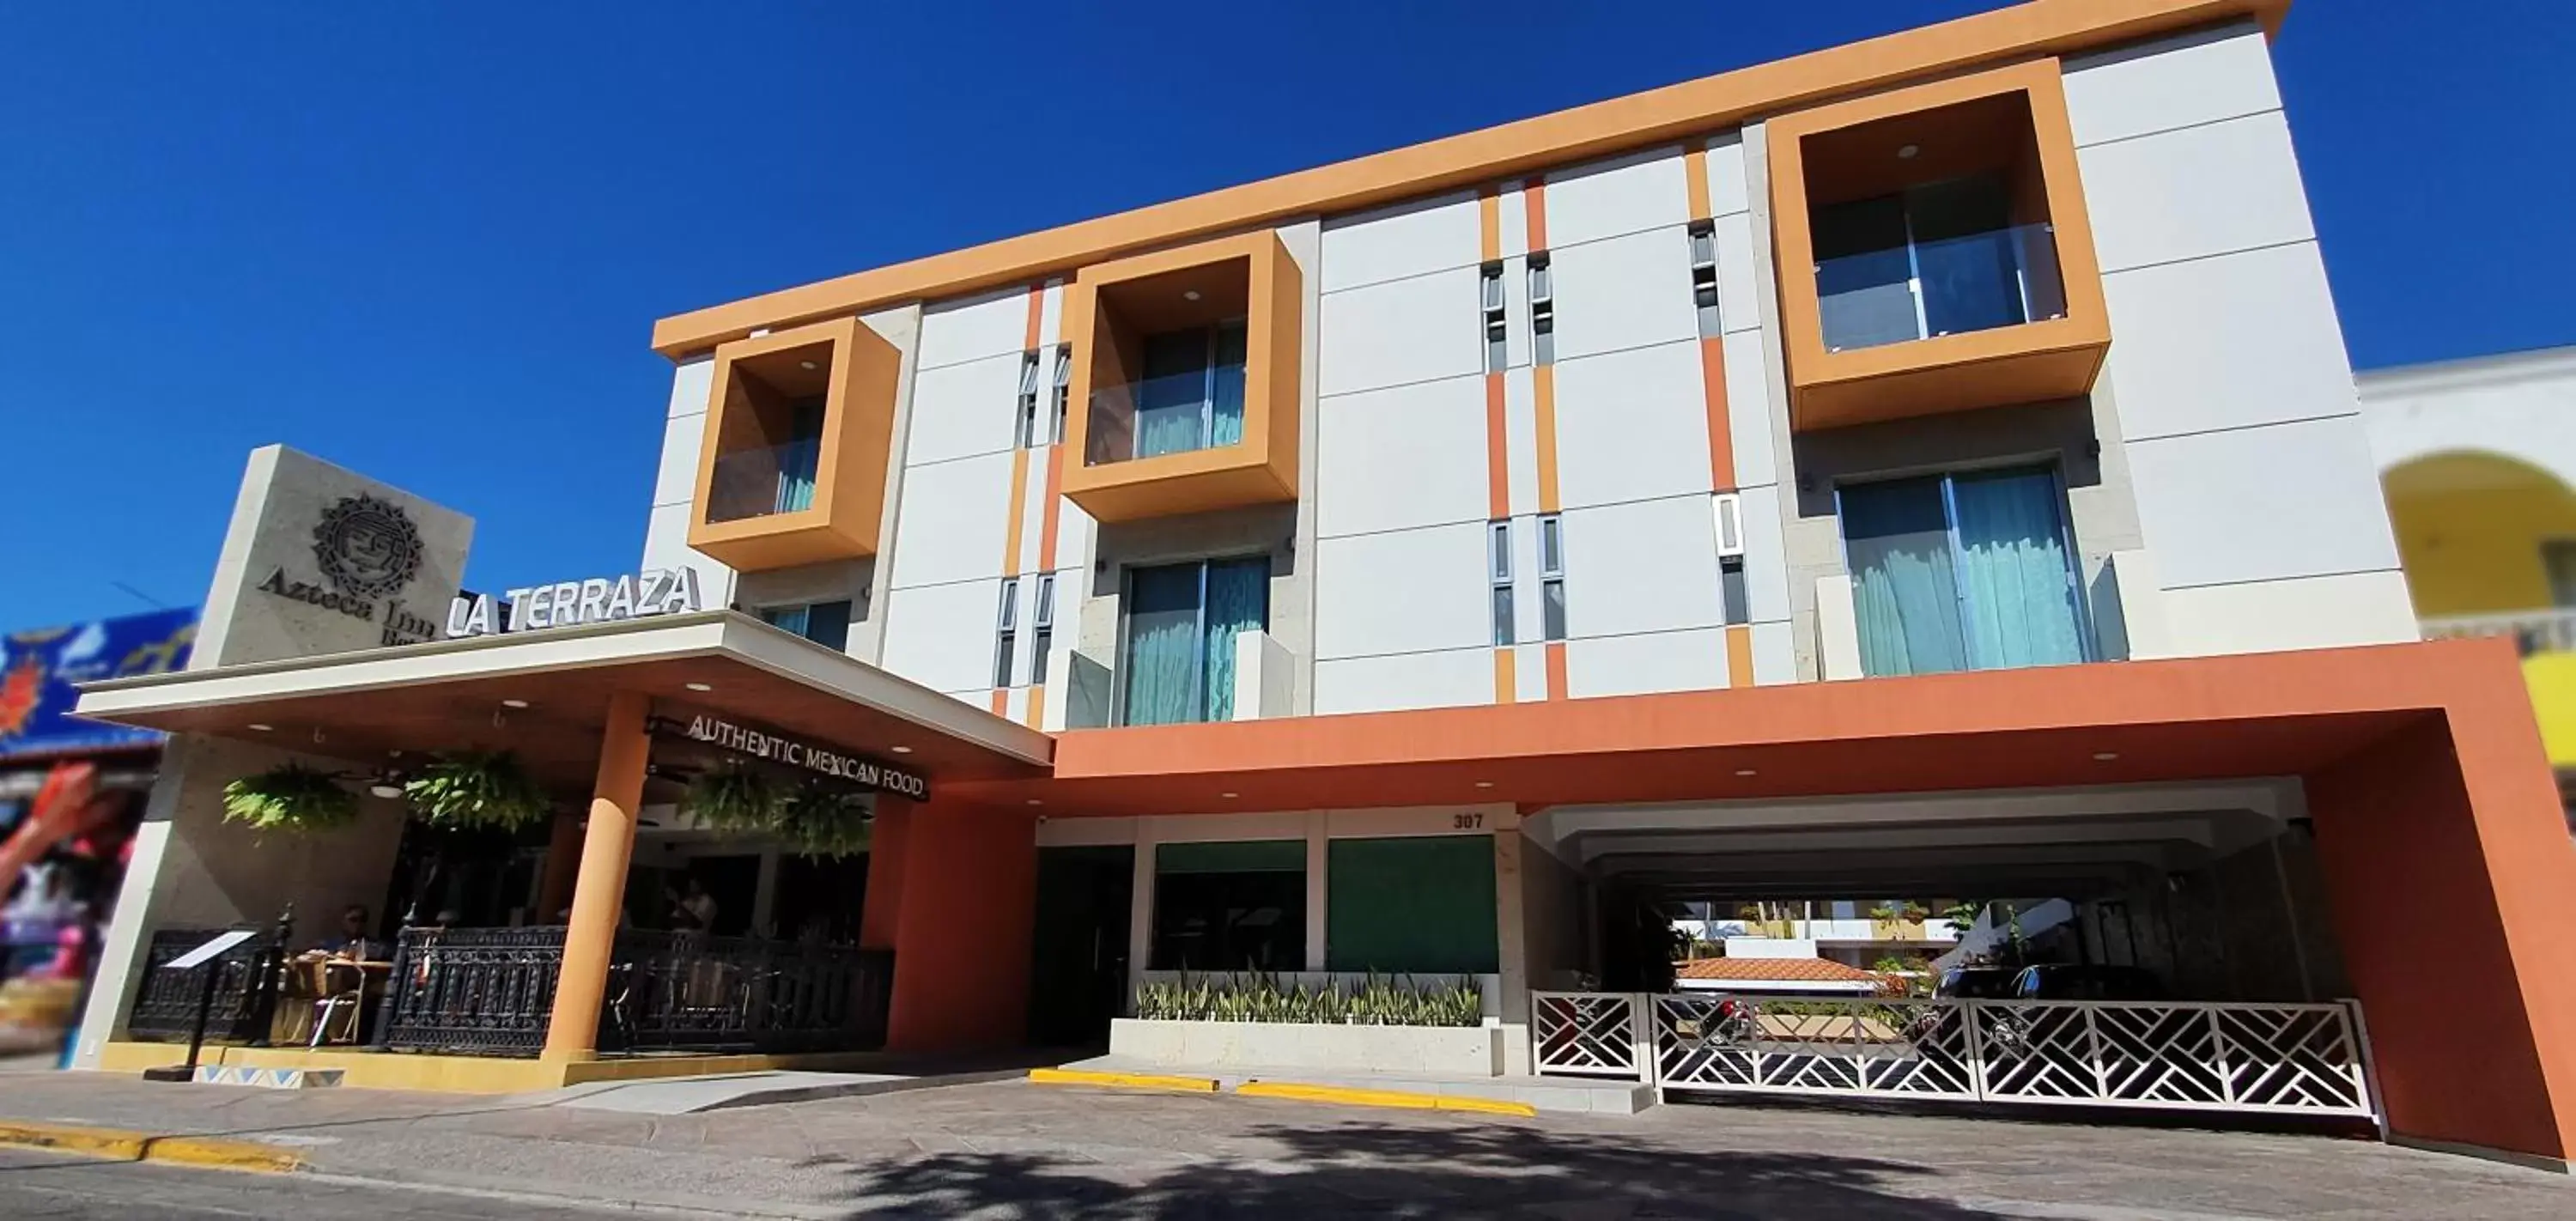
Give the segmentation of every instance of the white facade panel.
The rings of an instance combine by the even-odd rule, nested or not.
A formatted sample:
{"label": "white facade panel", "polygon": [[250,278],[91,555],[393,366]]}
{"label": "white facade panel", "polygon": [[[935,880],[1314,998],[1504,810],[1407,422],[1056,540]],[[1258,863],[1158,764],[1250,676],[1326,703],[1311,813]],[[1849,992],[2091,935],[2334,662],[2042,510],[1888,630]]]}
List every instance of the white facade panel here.
{"label": "white facade panel", "polygon": [[2165,589],[2398,568],[2398,561],[2364,429],[2358,415],[2132,442],[2126,447],[2142,529]]}
{"label": "white facade panel", "polygon": [[[904,463],[913,466],[1012,449],[1015,436],[1020,382],[1024,361],[1023,353],[1015,352],[920,370],[914,381]],[[1052,427],[1051,401],[1041,401],[1041,427]],[[1045,362],[1041,382],[1052,375],[1051,362]]]}
{"label": "white facade panel", "polygon": [[1577,638],[1665,631],[1717,625],[1722,618],[1713,518],[1706,494],[1570,511],[1563,514],[1568,635]]}
{"label": "white facade panel", "polygon": [[668,417],[660,455],[652,504],[658,506],[693,501],[707,418],[705,413]]}
{"label": "white facade panel", "polygon": [[1705,389],[1697,342],[1685,341],[1558,362],[1554,369],[1560,506],[1568,509],[1709,491],[1711,486]]}
{"label": "white facade panel", "polygon": [[1790,614],[1789,585],[1779,487],[1775,484],[1742,489],[1739,493],[1739,510],[1745,545],[1745,568],[1747,604],[1750,619],[1755,622],[1786,620]]}
{"label": "white facade panel", "polygon": [[1703,629],[1590,639],[1578,638],[1567,643],[1567,692],[1573,698],[1657,693],[1720,688],[1727,684],[1723,628]]}
{"label": "white facade panel", "polygon": [[1314,675],[1314,702],[1317,715],[1490,704],[1494,701],[1494,652],[1487,647],[1443,651],[1318,661]]}
{"label": "white facade panel", "polygon": [[1485,565],[1487,532],[1483,522],[1320,540],[1316,562],[1316,654],[1318,659],[1378,655],[1486,646],[1491,639],[1490,587]]}
{"label": "white facade panel", "polygon": [[1537,425],[1534,371],[1525,366],[1508,369],[1503,376],[1505,403],[1505,445],[1507,512],[1514,516],[1538,512],[1539,502],[1537,467]]}
{"label": "white facade panel", "polygon": [[1753,624],[1754,683],[1758,686],[1782,685],[1799,681],[1795,652],[1794,635],[1791,625],[1786,622],[1765,622]]}
{"label": "white facade panel", "polygon": [[2216,31],[2201,31],[2101,55],[2069,59],[2064,66],[2064,90],[2076,145],[2082,146],[2156,133],[2282,108],[2266,40],[2259,27],[2249,24]]}
{"label": "white facade panel", "polygon": [[1551,246],[1558,249],[1660,227],[1685,225],[1689,219],[1685,161],[1679,148],[1670,148],[1549,174],[1545,191],[1546,233]]}
{"label": "white facade panel", "polygon": [[1551,256],[1555,312],[1555,356],[1557,361],[1697,337],[1697,324],[1690,284],[1686,230],[1675,226],[1555,250]]}
{"label": "white facade panel", "polygon": [[648,519],[645,543],[640,567],[645,570],[681,567],[692,568],[698,574],[702,603],[709,608],[730,605],[735,576],[731,569],[689,547],[686,542],[693,510],[691,502],[683,502],[652,507]]}
{"label": "white facade panel", "polygon": [[680,362],[675,368],[672,389],[668,402],[667,416],[675,416],[702,414],[710,408],[714,361],[710,356]]}
{"label": "white facade panel", "polygon": [[978,296],[924,306],[916,366],[925,369],[1024,350],[1027,321],[1027,288],[1013,287]]}
{"label": "white facade panel", "polygon": [[2272,112],[2078,150],[2079,166],[2101,268],[2106,275],[2128,269],[2313,239],[2315,235],[2284,115]]}
{"label": "white facade panel", "polygon": [[1319,400],[1316,494],[1319,533],[1334,536],[1486,519],[1490,507],[1484,377],[1469,376]]}
{"label": "white facade panel", "polygon": [[996,645],[995,622],[999,596],[999,579],[895,590],[888,595],[884,616],[883,669],[925,686],[948,692],[989,689],[994,670]]}
{"label": "white facade panel", "polygon": [[1482,372],[1484,358],[1478,269],[1467,267],[1323,295],[1320,307],[1319,395],[1333,395]]}
{"label": "white facade panel", "polygon": [[1719,264],[1719,323],[1722,332],[1733,333],[1756,329],[1761,325],[1760,298],[1761,288],[1750,213],[1738,213],[1717,218],[1711,226]]}
{"label": "white facade panel", "polygon": [[891,578],[894,587],[918,586],[1000,575],[1010,499],[1011,455],[1006,452],[911,468],[905,474]]}
{"label": "white facade panel", "polygon": [[2129,271],[2104,278],[2114,336],[2108,367],[2123,433],[2130,441],[2251,424],[2346,414],[2359,408],[2319,247],[2309,242]]}
{"label": "white facade panel", "polygon": [[2401,642],[2420,638],[2403,573],[2385,571],[2172,590],[2161,597],[2173,654],[2197,656]]}
{"label": "white facade panel", "polygon": [[1778,482],[1774,421],[1766,363],[1768,350],[1762,330],[1732,332],[1722,339],[1729,429],[1737,487],[1751,487]]}
{"label": "white facade panel", "polygon": [[1480,263],[1481,248],[1479,205],[1474,193],[1411,203],[1394,209],[1324,221],[1321,231],[1321,290],[1326,293]]}
{"label": "white facade panel", "polygon": [[1712,215],[1718,218],[1750,210],[1750,182],[1741,133],[1731,133],[1709,141],[1704,157]]}
{"label": "white facade panel", "polygon": [[1529,252],[1526,198],[1522,189],[1516,185],[1500,189],[1497,194],[1499,253],[1506,257],[1524,256]]}

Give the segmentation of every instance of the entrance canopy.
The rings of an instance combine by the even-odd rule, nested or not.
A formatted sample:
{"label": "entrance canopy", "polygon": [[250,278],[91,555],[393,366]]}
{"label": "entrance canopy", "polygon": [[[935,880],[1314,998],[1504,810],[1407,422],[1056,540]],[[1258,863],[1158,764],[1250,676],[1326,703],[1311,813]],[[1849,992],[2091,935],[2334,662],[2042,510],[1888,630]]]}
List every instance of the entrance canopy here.
{"label": "entrance canopy", "polygon": [[420,644],[108,682],[86,687],[77,710],[84,717],[161,730],[211,735],[356,762],[375,763],[457,748],[511,749],[549,790],[587,792],[594,778],[611,694],[642,693],[662,718],[712,717],[870,757],[941,782],[1044,776],[1053,755],[1051,738],[740,614],[718,611]]}

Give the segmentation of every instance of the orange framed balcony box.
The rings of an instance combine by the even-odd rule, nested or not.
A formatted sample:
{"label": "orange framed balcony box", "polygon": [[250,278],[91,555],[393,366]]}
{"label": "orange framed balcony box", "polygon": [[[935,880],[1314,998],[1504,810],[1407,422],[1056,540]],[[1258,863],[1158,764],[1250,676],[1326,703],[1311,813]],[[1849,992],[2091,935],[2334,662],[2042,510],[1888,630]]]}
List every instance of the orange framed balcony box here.
{"label": "orange framed balcony box", "polygon": [[2109,325],[2057,59],[2048,58],[1794,112],[1769,121],[1769,157],[1793,427],[1801,431],[2083,395],[2091,389],[2110,344]]}
{"label": "orange framed balcony box", "polygon": [[1263,230],[1085,267],[1068,288],[1067,333],[1074,352],[1063,493],[1103,523],[1297,500],[1303,276],[1273,231]]}
{"label": "orange framed balcony box", "polygon": [[724,343],[716,349],[688,540],[690,547],[737,570],[754,571],[869,556],[875,553],[883,509],[900,361],[899,350],[852,316]]}

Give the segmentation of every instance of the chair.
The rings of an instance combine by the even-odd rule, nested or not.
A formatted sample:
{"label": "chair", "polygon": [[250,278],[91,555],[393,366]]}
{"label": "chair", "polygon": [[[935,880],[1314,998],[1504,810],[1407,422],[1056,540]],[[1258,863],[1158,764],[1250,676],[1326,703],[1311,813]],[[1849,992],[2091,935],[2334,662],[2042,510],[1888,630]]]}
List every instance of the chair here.
{"label": "chair", "polygon": [[[327,1042],[354,1044],[359,1041],[365,994],[365,974],[355,962],[323,958],[309,963],[315,995],[314,1018],[309,1047],[318,1047]],[[348,1015],[342,1037],[331,1037],[333,1019],[344,1011]]]}

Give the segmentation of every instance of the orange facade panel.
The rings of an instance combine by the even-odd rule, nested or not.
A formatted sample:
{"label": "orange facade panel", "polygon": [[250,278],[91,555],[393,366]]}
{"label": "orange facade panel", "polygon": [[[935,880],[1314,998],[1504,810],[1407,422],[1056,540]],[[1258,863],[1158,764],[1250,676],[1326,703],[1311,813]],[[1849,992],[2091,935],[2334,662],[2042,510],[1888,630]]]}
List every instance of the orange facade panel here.
{"label": "orange facade panel", "polygon": [[1777,116],[1768,125],[1773,216],[1793,429],[1808,430],[2088,394],[2109,347],[2110,330],[2057,62],[2053,57]]}
{"label": "orange facade panel", "polygon": [[[1265,230],[1084,268],[1066,289],[1067,336],[1074,352],[1066,444],[1060,454],[1062,494],[1104,523],[1297,500],[1304,291],[1302,274],[1274,233]],[[1208,335],[1208,358],[1175,373],[1149,351],[1178,337]]]}
{"label": "orange facade panel", "polygon": [[882,516],[901,357],[899,350],[855,318],[841,318],[723,344],[716,352],[688,538],[689,547],[740,571],[757,571],[870,556],[876,548]]}

